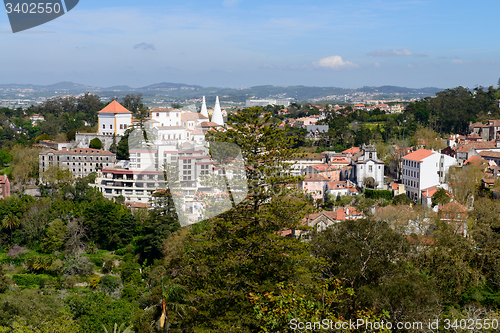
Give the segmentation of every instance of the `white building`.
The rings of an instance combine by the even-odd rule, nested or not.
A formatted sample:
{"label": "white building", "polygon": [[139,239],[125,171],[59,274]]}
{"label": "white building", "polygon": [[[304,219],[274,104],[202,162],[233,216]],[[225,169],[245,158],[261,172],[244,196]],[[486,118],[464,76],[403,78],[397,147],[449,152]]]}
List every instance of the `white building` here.
{"label": "white building", "polygon": [[290,100],[286,99],[248,99],[247,98],[245,107],[252,107],[259,106],[264,107],[268,105],[283,105],[286,109],[290,104]]}
{"label": "white building", "polygon": [[132,120],[132,113],[116,101],[114,99],[110,104],[100,111],[98,113],[98,135],[124,135],[125,131],[131,126]]}
{"label": "white building", "polygon": [[358,187],[365,187],[367,181],[373,179],[374,184],[377,189],[384,189],[384,163],[377,158],[377,154],[376,147],[372,145],[367,145],[367,146],[363,144],[359,152],[354,155],[351,159],[352,162],[355,167],[355,171],[352,175]]}
{"label": "white building", "polygon": [[403,157],[402,168],[402,179],[406,189],[406,193],[409,198],[413,200],[419,200],[421,195],[421,190],[429,188],[444,183],[446,174],[450,166],[458,164],[457,162],[453,157],[426,149],[420,149]]}

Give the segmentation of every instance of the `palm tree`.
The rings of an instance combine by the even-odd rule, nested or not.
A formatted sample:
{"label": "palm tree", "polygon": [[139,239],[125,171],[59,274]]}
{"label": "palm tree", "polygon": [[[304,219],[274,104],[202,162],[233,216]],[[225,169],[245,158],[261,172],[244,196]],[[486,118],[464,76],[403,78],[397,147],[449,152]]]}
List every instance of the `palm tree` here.
{"label": "palm tree", "polygon": [[[132,325],[131,325],[127,327],[122,331],[122,329],[125,324],[126,323],[123,323],[118,327],[117,323],[115,323],[113,333],[134,333],[134,331],[132,331]],[[103,327],[105,331],[105,333],[109,333],[109,332],[103,324]]]}
{"label": "palm tree", "polygon": [[168,313],[170,311],[177,315],[182,319],[186,316],[187,313],[195,309],[189,305],[190,302],[187,289],[181,285],[173,283],[162,283],[162,314],[160,320],[160,327],[163,327],[163,333],[168,333],[170,324]]}
{"label": "palm tree", "polygon": [[13,229],[19,227],[20,225],[20,221],[18,217],[10,213],[6,215],[5,215],[3,219],[2,220],[2,227],[8,229],[10,229],[10,239],[12,243],[12,233]]}

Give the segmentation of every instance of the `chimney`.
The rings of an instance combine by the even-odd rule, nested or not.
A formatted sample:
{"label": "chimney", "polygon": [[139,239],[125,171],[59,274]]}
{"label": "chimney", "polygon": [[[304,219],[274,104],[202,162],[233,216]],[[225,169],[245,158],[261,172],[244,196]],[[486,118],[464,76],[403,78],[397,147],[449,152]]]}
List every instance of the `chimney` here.
{"label": "chimney", "polygon": [[62,151],[67,151],[67,147],[62,147]]}

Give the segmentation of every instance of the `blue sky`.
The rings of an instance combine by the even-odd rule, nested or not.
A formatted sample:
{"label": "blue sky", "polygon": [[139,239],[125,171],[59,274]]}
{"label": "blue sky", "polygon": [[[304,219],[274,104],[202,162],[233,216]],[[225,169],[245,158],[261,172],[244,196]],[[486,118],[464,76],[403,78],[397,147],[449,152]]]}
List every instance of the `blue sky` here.
{"label": "blue sky", "polygon": [[11,33],[7,13],[0,15],[0,40],[3,47],[0,56],[0,83],[22,83],[49,84],[66,81],[98,86],[127,85],[138,87],[160,82],[171,82],[222,87],[247,87],[257,85],[300,85],[350,87],[396,85],[418,88],[430,86],[449,88],[460,85],[470,87],[496,85],[500,74],[500,45],[497,41],[499,1],[485,0],[477,4],[461,1],[334,0],[330,1],[189,0],[182,3],[175,1],[104,1],[80,0],[79,4],[67,14],[46,24],[15,34]]}

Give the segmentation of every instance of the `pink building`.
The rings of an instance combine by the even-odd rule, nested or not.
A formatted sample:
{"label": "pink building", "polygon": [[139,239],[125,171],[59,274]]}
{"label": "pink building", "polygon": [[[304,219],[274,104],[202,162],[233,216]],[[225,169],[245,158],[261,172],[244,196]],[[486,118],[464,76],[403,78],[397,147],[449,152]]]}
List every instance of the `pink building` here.
{"label": "pink building", "polygon": [[315,200],[323,198],[323,189],[326,183],[331,180],[326,177],[320,174],[307,174],[304,180],[300,182],[301,189],[307,193],[310,193]]}
{"label": "pink building", "polygon": [[9,196],[10,196],[10,182],[9,178],[5,175],[0,175],[0,199],[3,199]]}

